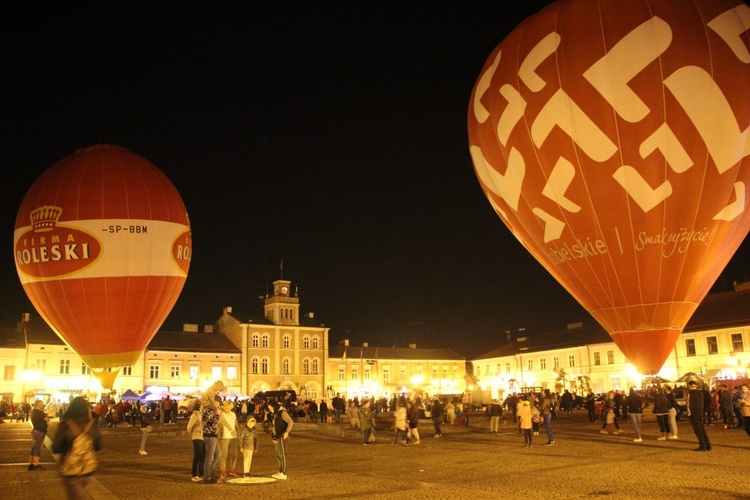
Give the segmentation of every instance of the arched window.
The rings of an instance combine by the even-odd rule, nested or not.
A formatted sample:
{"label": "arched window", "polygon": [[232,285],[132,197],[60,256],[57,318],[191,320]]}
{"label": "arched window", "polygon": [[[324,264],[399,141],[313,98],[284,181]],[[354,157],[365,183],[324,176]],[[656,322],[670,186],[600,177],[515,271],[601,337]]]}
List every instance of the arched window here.
{"label": "arched window", "polygon": [[307,375],[308,374],[310,374],[310,362],[309,358],[305,358],[303,361],[303,373]]}
{"label": "arched window", "polygon": [[257,374],[258,373],[259,365],[259,358],[257,357],[253,357],[251,361],[251,370],[253,374]]}
{"label": "arched window", "polygon": [[316,358],[315,357],[312,361],[312,373],[314,374],[318,374],[319,372],[319,360]]}
{"label": "arched window", "polygon": [[318,349],[319,347],[319,338],[316,336],[315,335],[312,339],[312,349]]}
{"label": "arched window", "polygon": [[259,334],[255,333],[252,336],[252,347],[256,348],[259,347]]}
{"label": "arched window", "polygon": [[284,335],[283,340],[283,348],[288,349],[291,347],[291,336],[289,335]]}
{"label": "arched window", "polygon": [[307,335],[306,334],[303,338],[303,348],[305,349],[309,349],[310,347],[310,337]]}
{"label": "arched window", "polygon": [[269,373],[269,359],[268,357],[264,357],[261,362],[261,371],[264,375]]}
{"label": "arched window", "polygon": [[290,359],[288,358],[284,358],[282,362],[283,372],[284,375],[290,374]]}
{"label": "arched window", "polygon": [[269,335],[267,334],[263,334],[261,343],[261,347],[264,348],[268,348],[269,346]]}

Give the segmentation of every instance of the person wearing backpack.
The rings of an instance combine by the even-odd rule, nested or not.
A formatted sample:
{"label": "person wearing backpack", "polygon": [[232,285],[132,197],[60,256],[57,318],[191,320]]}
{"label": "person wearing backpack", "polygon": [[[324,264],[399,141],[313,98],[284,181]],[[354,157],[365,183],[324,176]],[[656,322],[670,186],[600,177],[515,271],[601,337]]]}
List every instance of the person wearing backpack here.
{"label": "person wearing backpack", "polygon": [[59,472],[63,480],[69,499],[73,500],[90,498],[85,489],[96,469],[97,463],[96,454],[101,448],[101,439],[99,427],[95,425],[91,417],[91,412],[87,401],[81,397],[76,397],[70,404],[59,425],[52,446],[53,453],[62,455],[59,468]]}

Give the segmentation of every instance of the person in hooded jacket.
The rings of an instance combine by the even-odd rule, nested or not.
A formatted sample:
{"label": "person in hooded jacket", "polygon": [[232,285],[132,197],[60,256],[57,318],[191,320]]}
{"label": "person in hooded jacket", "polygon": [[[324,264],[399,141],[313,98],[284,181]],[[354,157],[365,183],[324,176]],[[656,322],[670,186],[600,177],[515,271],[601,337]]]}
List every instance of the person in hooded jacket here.
{"label": "person in hooded jacket", "polygon": [[204,473],[205,449],[205,443],[203,437],[203,429],[200,406],[200,403],[196,403],[193,408],[191,415],[186,428],[187,433],[191,436],[193,447],[192,476],[192,481],[197,482],[203,480]]}

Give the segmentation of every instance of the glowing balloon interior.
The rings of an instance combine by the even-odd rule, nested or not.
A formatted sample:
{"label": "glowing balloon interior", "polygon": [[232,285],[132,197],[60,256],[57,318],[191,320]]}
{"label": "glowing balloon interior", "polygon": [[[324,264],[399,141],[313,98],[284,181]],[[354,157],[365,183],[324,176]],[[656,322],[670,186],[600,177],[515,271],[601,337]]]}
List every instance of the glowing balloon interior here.
{"label": "glowing balloon interior", "polygon": [[749,193],[750,179],[750,7],[739,0],[697,0],[690,2],[631,0],[588,1],[565,0],[552,4],[522,23],[490,55],[474,88],[468,114],[470,153],[482,188],[498,216],[535,258],[600,322],[628,358],[644,375],[658,373],[686,324],[750,229]]}
{"label": "glowing balloon interior", "polygon": [[189,269],[192,245],[190,226],[186,209],[176,189],[163,173],[146,160],[121,147],[100,145],[79,151],[55,164],[41,175],[24,197],[16,219],[14,236],[15,264],[24,290],[41,316],[67,344],[79,354],[86,365],[99,374],[103,387],[111,387],[119,368],[136,362],[174,305],[184,285]]}

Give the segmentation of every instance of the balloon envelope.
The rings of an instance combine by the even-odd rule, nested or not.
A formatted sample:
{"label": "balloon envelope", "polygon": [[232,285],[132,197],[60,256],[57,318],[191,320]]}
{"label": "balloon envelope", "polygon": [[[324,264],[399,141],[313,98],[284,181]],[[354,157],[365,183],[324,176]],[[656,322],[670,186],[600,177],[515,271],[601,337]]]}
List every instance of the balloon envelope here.
{"label": "balloon envelope", "polygon": [[16,268],[23,287],[35,308],[60,337],[80,355],[85,364],[96,371],[135,364],[175,303],[183,287],[189,269],[192,245],[190,227],[185,207],[176,189],[161,171],[140,156],[117,146],[100,145],[79,151],[55,164],[41,175],[24,197],[16,219],[14,238]]}
{"label": "balloon envelope", "polygon": [[472,92],[468,116],[470,152],[482,189],[503,222],[535,258],[600,322],[628,358],[643,374],[657,374],[687,322],[750,229],[750,140],[750,8],[740,0],[697,0],[690,2],[639,0],[565,0],[554,3],[520,24],[490,55]]}

